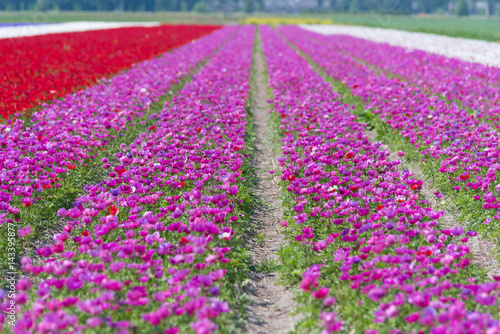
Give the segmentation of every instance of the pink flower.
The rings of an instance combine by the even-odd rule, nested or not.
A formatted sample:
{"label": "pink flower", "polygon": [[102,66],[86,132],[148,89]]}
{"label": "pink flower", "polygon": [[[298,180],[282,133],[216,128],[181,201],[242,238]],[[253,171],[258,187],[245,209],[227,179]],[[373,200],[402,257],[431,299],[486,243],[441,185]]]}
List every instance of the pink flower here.
{"label": "pink flower", "polygon": [[391,305],[385,310],[385,314],[388,318],[392,318],[398,315],[400,313],[395,305]]}
{"label": "pink flower", "polygon": [[312,292],[312,296],[317,299],[321,299],[325,297],[329,292],[329,288],[327,287],[323,287],[316,291],[314,291]]}
{"label": "pink flower", "polygon": [[287,227],[289,225],[287,220],[282,220],[280,223],[281,226],[283,227]]}
{"label": "pink flower", "polygon": [[31,232],[31,228],[30,226],[26,226],[26,227],[19,229],[18,232],[19,237],[21,237],[21,238],[30,234]]}
{"label": "pink flower", "polygon": [[29,279],[25,278],[21,279],[20,279],[17,284],[17,289],[23,291],[29,290],[31,287],[31,283]]}
{"label": "pink flower", "polygon": [[419,320],[420,316],[420,313],[418,312],[414,312],[416,313],[413,313],[407,317],[405,317],[405,320],[409,323],[413,323]]}

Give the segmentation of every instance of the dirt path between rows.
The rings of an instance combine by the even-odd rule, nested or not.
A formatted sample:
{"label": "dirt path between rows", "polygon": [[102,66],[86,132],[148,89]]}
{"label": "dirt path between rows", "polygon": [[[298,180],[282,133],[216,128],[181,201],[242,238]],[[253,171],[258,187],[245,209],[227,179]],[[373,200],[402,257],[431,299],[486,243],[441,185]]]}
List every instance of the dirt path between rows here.
{"label": "dirt path between rows", "polygon": [[[433,209],[437,211],[445,210],[445,214],[439,219],[441,229],[451,229],[454,227],[463,227],[464,231],[468,231],[467,222],[460,222],[454,213],[458,210],[452,206],[449,199],[445,196],[441,199],[437,199],[434,193],[439,191],[426,176],[421,171],[417,164],[408,162],[405,158],[398,158],[396,150],[392,150],[387,160],[401,160],[401,165],[398,166],[398,170],[407,169],[414,174],[414,177],[423,181],[421,192],[424,195],[426,200],[430,202]],[[468,242],[472,257],[473,262],[484,269],[489,279],[500,274],[500,264],[497,259],[495,252],[496,245],[493,241],[487,240],[478,234],[476,237],[470,237]],[[377,141],[377,135],[375,130],[367,132],[371,141]],[[388,148],[386,144],[383,148]]]}
{"label": "dirt path between rows", "polygon": [[256,194],[262,204],[256,211],[252,218],[256,224],[256,238],[252,238],[248,243],[256,265],[263,269],[259,272],[252,272],[250,276],[251,282],[246,286],[245,291],[251,300],[247,310],[249,317],[246,332],[250,334],[287,333],[293,329],[293,325],[300,317],[290,315],[295,306],[291,289],[279,284],[279,274],[265,271],[266,264],[272,264],[268,268],[279,260],[277,253],[283,240],[283,236],[279,231],[282,214],[280,196],[280,190],[278,173],[272,175],[268,172],[277,168],[277,156],[273,149],[271,138],[272,130],[269,123],[269,108],[267,90],[267,82],[265,76],[265,65],[260,52],[256,51],[254,55],[255,77],[255,92],[252,104],[252,113],[254,118],[256,134],[256,151],[254,165],[259,181]]}

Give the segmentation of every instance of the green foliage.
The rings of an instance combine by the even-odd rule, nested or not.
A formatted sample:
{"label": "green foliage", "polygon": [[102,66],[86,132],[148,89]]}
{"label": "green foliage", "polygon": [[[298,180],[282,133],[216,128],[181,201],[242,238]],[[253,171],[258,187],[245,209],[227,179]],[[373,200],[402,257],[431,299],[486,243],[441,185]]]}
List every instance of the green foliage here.
{"label": "green foliage", "polygon": [[193,7],[193,11],[202,13],[207,11],[207,7],[206,2],[202,0],[203,1],[198,1]]}
{"label": "green foliage", "polygon": [[265,8],[264,0],[256,0],[257,4],[257,10],[262,12],[263,10],[264,12]]}
{"label": "green foliage", "polygon": [[244,0],[243,12],[244,11],[246,13],[253,13],[255,10],[255,4],[254,0]]}
{"label": "green foliage", "polygon": [[467,2],[464,0],[459,0],[456,7],[456,15],[459,16],[467,16],[469,15],[469,11]]}

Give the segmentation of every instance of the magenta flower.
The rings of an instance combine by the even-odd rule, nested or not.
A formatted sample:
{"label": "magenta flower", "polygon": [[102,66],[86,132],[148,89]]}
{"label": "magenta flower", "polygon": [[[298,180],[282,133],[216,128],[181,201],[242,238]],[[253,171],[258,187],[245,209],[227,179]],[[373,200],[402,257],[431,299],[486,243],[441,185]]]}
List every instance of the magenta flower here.
{"label": "magenta flower", "polygon": [[419,320],[420,316],[420,312],[417,312],[413,313],[407,317],[405,317],[405,320],[409,323],[413,323]]}
{"label": "magenta flower", "polygon": [[21,237],[21,238],[26,236],[30,234],[31,232],[31,227],[29,226],[25,226],[27,227],[24,227],[18,230],[18,236]]}
{"label": "magenta flower", "polygon": [[313,292],[312,291],[312,296],[317,299],[322,299],[326,296],[327,296],[329,292],[329,288],[327,287],[323,287],[318,290]]}

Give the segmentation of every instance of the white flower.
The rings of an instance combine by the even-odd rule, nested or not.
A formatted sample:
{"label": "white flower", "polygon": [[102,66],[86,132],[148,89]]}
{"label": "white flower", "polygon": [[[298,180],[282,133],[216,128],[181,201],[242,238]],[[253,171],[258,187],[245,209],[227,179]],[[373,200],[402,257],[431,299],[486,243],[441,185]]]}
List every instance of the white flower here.
{"label": "white flower", "polygon": [[329,193],[330,192],[334,192],[337,191],[338,187],[335,185],[328,188]]}
{"label": "white flower", "polygon": [[229,240],[231,236],[232,235],[228,232],[225,232],[223,233],[218,236],[219,238],[220,239],[225,240]]}

